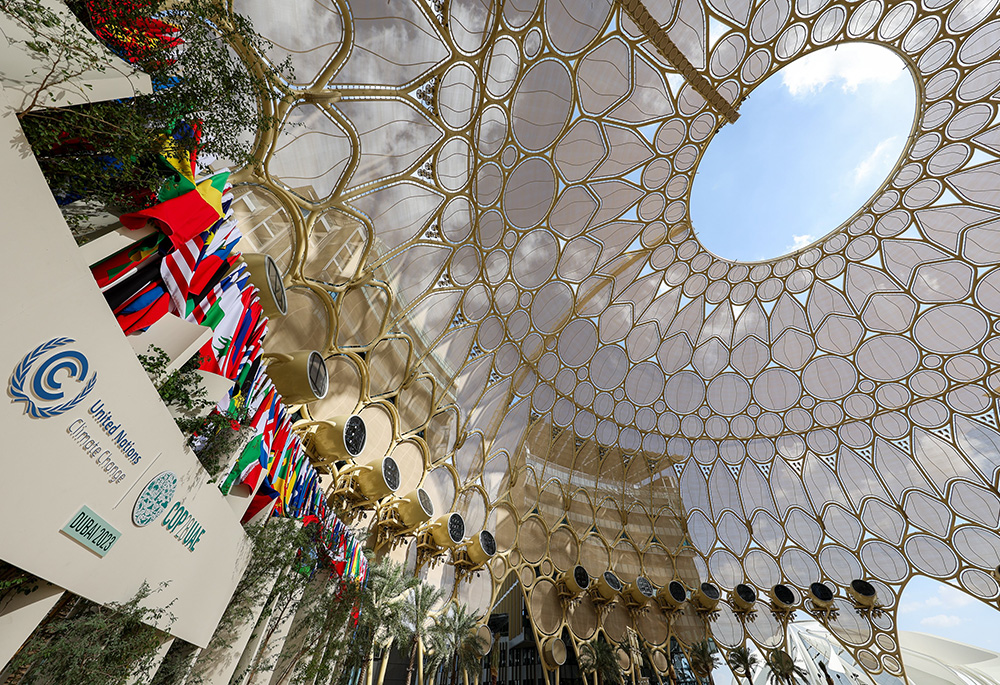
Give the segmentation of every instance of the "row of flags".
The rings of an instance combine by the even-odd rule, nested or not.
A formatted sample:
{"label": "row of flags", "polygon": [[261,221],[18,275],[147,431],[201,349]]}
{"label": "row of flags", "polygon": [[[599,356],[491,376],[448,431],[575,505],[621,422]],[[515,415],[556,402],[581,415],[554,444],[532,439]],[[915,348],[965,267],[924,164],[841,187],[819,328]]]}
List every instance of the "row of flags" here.
{"label": "row of flags", "polygon": [[368,570],[361,543],[327,506],[319,475],[308,459],[300,438],[292,430],[293,420],[262,364],[263,341],[268,322],[237,245],[241,237],[232,209],[233,194],[225,170],[198,182],[195,155],[181,154],[168,141],[159,162],[174,175],[160,190],[157,204],[119,219],[126,227],[137,228],[150,224],[159,230],[93,266],[91,270],[125,334],[142,332],[168,313],[212,329],[212,336],[199,352],[199,368],[234,381],[230,391],[218,401],[213,411],[231,418],[235,430],[241,426],[236,418],[244,415],[250,438],[227,470],[219,488],[225,496],[238,484],[245,485],[254,494],[242,518],[243,524],[263,514],[319,523],[323,545],[339,574],[363,582]]}

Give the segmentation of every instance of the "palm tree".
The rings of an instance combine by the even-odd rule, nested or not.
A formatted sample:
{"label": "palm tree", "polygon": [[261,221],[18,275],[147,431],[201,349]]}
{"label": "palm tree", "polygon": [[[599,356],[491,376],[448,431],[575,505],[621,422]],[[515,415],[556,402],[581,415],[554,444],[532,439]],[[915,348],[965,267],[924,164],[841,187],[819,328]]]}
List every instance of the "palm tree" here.
{"label": "palm tree", "polygon": [[435,623],[431,627],[426,640],[427,644],[423,651],[424,655],[422,673],[424,683],[432,682],[439,669],[447,657],[447,640],[443,630],[443,626],[439,623]]}
{"label": "palm tree", "polygon": [[734,648],[728,655],[728,663],[737,675],[744,675],[748,680],[748,685],[753,685],[752,677],[754,668],[759,664],[759,660],[756,654],[752,653],[745,645]]}
{"label": "palm tree", "polygon": [[777,685],[794,685],[795,679],[801,679],[804,683],[807,682],[807,675],[806,671],[796,664],[790,655],[786,652],[782,650],[776,650],[769,655],[767,665],[770,669],[769,682],[773,682]]}
{"label": "palm tree", "polygon": [[453,685],[458,684],[461,673],[470,671],[478,676],[482,658],[488,645],[476,634],[475,630],[479,623],[479,618],[464,605],[453,603],[445,613],[440,616],[428,636],[432,651],[430,661],[433,667],[430,672],[436,671],[438,667],[451,659],[451,676],[450,681]]}
{"label": "palm tree", "polygon": [[578,660],[580,671],[584,674],[595,673],[598,685],[602,685],[606,682],[617,684],[622,683],[620,667],[617,656],[613,647],[602,639],[595,639],[584,643],[580,647]]}
{"label": "palm tree", "polygon": [[709,685],[714,685],[714,679],[712,672],[719,664],[718,656],[718,651],[714,644],[708,640],[706,640],[693,644],[690,649],[690,666],[695,675],[704,680],[708,681]]}
{"label": "palm tree", "polygon": [[[402,566],[387,560],[370,564],[366,591],[361,594],[362,604],[357,634],[358,644],[367,658],[362,667],[362,676],[373,659],[376,646],[384,646],[387,650],[393,641],[405,642],[409,638],[404,601],[406,592],[417,584],[418,580]],[[384,676],[385,666],[389,660],[386,652],[380,679]]]}
{"label": "palm tree", "polygon": [[[422,652],[422,642],[435,622],[430,615],[431,609],[444,595],[443,589],[421,581],[413,587],[403,605],[405,613],[405,620],[411,630],[409,664],[406,680],[406,685],[410,685],[412,676],[419,652]],[[423,682],[422,671],[418,680]]]}

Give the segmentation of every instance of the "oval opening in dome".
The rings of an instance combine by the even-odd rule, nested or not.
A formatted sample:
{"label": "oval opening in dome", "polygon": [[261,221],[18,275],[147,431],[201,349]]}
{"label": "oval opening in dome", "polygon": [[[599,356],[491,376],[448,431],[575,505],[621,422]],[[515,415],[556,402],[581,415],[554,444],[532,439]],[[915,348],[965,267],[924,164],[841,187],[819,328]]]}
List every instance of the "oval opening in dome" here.
{"label": "oval opening in dome", "polygon": [[868,43],[851,43],[819,50],[790,63],[754,89],[741,106],[739,120],[718,130],[700,161],[691,192],[691,219],[695,232],[706,249],[723,258],[742,261],[770,260],[799,250],[828,235],[865,205],[884,183],[897,164],[915,121],[916,97],[914,81],[904,61],[891,49]]}

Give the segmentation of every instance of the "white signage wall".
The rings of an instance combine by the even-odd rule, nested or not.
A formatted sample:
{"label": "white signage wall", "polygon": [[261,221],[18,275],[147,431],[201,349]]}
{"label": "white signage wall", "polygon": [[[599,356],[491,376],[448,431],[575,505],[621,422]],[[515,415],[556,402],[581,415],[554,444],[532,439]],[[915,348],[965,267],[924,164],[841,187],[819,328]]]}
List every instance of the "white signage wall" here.
{"label": "white signage wall", "polygon": [[237,517],[184,441],[113,317],[75,243],[20,132],[14,114],[8,109],[0,118],[0,230],[0,284],[3,333],[0,339],[0,375],[5,391],[0,403],[0,466],[7,480],[0,502],[0,558],[82,596],[100,603],[128,600],[145,580],[153,587],[168,584],[150,602],[169,607],[176,620],[167,631],[198,646],[206,645],[247,563],[248,544]]}

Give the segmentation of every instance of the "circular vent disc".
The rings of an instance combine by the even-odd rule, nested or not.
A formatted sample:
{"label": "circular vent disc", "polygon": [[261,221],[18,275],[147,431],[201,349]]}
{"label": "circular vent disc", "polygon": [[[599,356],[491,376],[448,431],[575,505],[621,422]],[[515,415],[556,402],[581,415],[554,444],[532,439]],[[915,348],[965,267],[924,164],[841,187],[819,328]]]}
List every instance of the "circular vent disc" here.
{"label": "circular vent disc", "polygon": [[823,602],[832,601],[833,597],[833,592],[826,584],[817,582],[810,585],[810,590],[814,597]]}
{"label": "circular vent disc", "polygon": [[622,585],[620,581],[616,575],[612,572],[606,570],[603,575],[606,582],[613,590],[617,591],[621,590]]}
{"label": "circular vent disc", "polygon": [[751,587],[742,583],[737,585],[735,589],[738,596],[746,602],[751,603],[756,602],[756,591]]}
{"label": "circular vent disc", "polygon": [[269,255],[265,255],[265,265],[266,279],[279,312],[283,315],[287,313],[287,296],[281,274],[274,259]]}
{"label": "circular vent disc", "polygon": [[854,579],[851,584],[853,589],[859,594],[866,597],[870,597],[876,594],[875,588],[867,581],[859,579]]}
{"label": "circular vent disc", "polygon": [[395,491],[399,488],[400,482],[400,474],[398,466],[392,457],[384,457],[382,465],[382,470],[385,481],[390,490]]}
{"label": "circular vent disc", "polygon": [[310,389],[317,399],[321,399],[325,397],[328,391],[329,383],[329,377],[325,362],[320,352],[312,351],[309,356],[308,365],[308,374]]}
{"label": "circular vent disc", "polygon": [[574,580],[580,587],[585,589],[589,586],[590,578],[589,574],[581,564],[574,567],[573,574]]}
{"label": "circular vent disc", "polygon": [[479,536],[480,540],[480,544],[484,552],[491,557],[495,555],[497,548],[495,539],[492,533],[488,531],[482,531]]}
{"label": "circular vent disc", "polygon": [[353,457],[360,455],[364,448],[366,443],[366,426],[364,421],[360,416],[352,415],[347,420],[344,427],[344,443],[348,453]]}
{"label": "circular vent disc", "polygon": [[465,523],[463,517],[457,513],[453,513],[449,516],[448,525],[448,532],[453,542],[458,543],[464,539],[465,535]]}
{"label": "circular vent disc", "polygon": [[791,605],[795,603],[795,596],[792,590],[786,585],[779,584],[773,587],[774,594],[777,599],[784,604]]}
{"label": "circular vent disc", "polygon": [[652,597],[655,593],[653,586],[647,578],[640,576],[635,581],[636,586],[643,595],[647,597]]}
{"label": "circular vent disc", "polygon": [[708,583],[701,583],[701,590],[708,598],[712,600],[716,600],[720,598],[720,592],[718,588],[714,584]]}
{"label": "circular vent disc", "polygon": [[434,508],[433,503],[428,493],[422,488],[418,488],[417,493],[417,497],[420,505],[427,516],[433,516],[434,512]]}
{"label": "circular vent disc", "polygon": [[678,602],[682,602],[686,600],[687,594],[683,584],[675,580],[668,583],[668,591],[673,599]]}

